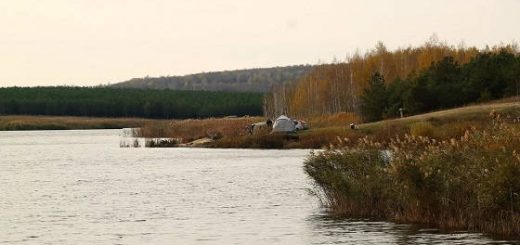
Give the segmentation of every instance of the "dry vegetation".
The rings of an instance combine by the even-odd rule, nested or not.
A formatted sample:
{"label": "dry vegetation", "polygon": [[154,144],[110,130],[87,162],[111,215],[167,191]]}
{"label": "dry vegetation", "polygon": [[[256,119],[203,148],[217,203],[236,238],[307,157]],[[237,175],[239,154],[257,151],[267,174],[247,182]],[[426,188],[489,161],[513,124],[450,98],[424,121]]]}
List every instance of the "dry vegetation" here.
{"label": "dry vegetation", "polygon": [[154,120],[134,118],[101,118],[79,117],[65,117],[43,116],[0,116],[0,130],[58,130],[81,129],[110,129],[131,128],[140,127],[146,123]]}
{"label": "dry vegetation", "polygon": [[362,133],[357,131],[350,130],[347,126],[351,123],[360,121],[359,117],[352,113],[340,113],[331,116],[315,117],[305,119],[312,129],[289,135],[277,134],[270,134],[270,131],[265,130],[251,135],[243,136],[225,137],[221,140],[216,141],[212,146],[222,148],[260,148],[265,149],[310,148],[317,149],[335,141],[339,137],[362,137]]}
{"label": "dry vegetation", "polygon": [[156,121],[146,123],[142,129],[142,136],[148,138],[175,138],[180,139],[180,142],[185,143],[202,138],[211,138],[213,139],[228,138],[243,136],[247,134],[246,126],[265,119],[258,117],[241,117],[239,118],[220,118],[198,119],[179,120],[158,122]]}
{"label": "dry vegetation", "polygon": [[216,140],[205,146],[223,148],[311,148],[316,149],[321,148],[337,141],[338,138],[350,138],[349,144],[354,145],[359,138],[367,137],[371,140],[385,141],[397,136],[412,135],[434,137],[438,139],[445,139],[462,136],[465,131],[473,127],[479,128],[483,122],[488,122],[488,114],[493,110],[510,117],[515,117],[520,114],[520,102],[502,102],[493,104],[478,105],[455,109],[436,112],[398,119],[387,120],[378,122],[358,125],[356,130],[349,129],[349,123],[361,121],[355,114],[347,113],[340,113],[332,116],[314,117],[306,119],[312,129],[295,133],[289,137],[271,134],[266,130],[251,135],[247,133],[246,126],[252,123],[265,121],[265,118],[257,117],[231,118],[216,118],[196,120],[162,121],[150,121],[143,126],[142,136],[149,138],[173,138],[180,139],[180,144],[203,138],[211,138]]}
{"label": "dry vegetation", "polygon": [[345,126],[350,124],[351,123],[357,123],[361,122],[361,119],[357,114],[353,113],[341,112],[336,114],[327,116],[317,116],[306,118],[309,124],[312,128],[316,128],[337,127],[345,127]]}
{"label": "dry vegetation", "polygon": [[[429,123],[414,123],[411,130],[414,135],[407,134],[384,141],[371,140],[367,137],[359,139],[353,147],[348,138],[327,150],[313,155],[306,161],[305,170],[316,181],[316,193],[335,214],[348,217],[374,217],[403,222],[423,223],[449,229],[462,229],[508,236],[518,236],[520,232],[520,155],[518,151],[520,143],[520,121],[511,115],[503,117],[493,111],[492,118],[480,123],[480,128],[473,127],[465,131],[460,137],[436,138],[440,130]],[[382,153],[388,150],[391,156]]]}

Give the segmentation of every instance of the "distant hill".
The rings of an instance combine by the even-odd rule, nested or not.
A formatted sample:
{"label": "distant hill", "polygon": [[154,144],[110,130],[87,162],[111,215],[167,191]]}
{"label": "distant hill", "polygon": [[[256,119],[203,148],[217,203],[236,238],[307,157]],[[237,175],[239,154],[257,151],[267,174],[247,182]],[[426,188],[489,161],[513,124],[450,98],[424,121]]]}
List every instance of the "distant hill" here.
{"label": "distant hill", "polygon": [[201,73],[182,76],[152,77],[136,78],[112,85],[112,87],[123,88],[156,89],[189,90],[223,91],[236,92],[265,92],[269,91],[273,85],[283,85],[296,80],[311,71],[314,66],[306,65],[293,66],[266,68],[250,69],[227,71]]}

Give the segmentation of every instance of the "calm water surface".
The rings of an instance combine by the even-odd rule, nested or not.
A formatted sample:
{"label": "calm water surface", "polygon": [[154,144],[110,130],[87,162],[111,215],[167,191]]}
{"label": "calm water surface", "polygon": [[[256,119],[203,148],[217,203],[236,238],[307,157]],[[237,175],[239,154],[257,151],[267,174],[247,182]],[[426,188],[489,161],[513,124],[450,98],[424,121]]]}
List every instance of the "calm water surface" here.
{"label": "calm water surface", "polygon": [[382,222],[335,220],[328,217],[320,207],[316,199],[306,193],[311,183],[302,170],[302,163],[309,150],[235,150],[171,148],[167,149],[119,148],[119,130],[93,130],[88,131],[58,131],[0,132],[0,244],[7,244],[475,244],[508,243],[492,240],[481,235],[464,233],[445,234],[426,229],[416,229],[411,226]]}

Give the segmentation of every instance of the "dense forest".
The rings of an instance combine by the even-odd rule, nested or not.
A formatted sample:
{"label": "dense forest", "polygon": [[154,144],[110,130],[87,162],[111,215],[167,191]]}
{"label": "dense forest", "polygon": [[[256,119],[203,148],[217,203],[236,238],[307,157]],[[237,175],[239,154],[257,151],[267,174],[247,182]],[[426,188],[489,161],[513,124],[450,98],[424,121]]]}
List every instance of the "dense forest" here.
{"label": "dense forest", "polygon": [[123,82],[112,85],[112,87],[124,88],[155,89],[190,90],[220,91],[241,92],[268,92],[274,86],[287,84],[298,79],[309,72],[313,66],[303,65],[298,66],[294,66],[254,69],[201,73],[183,76],[173,76],[136,78]]}
{"label": "dense forest", "polygon": [[449,56],[433,64],[426,69],[405,79],[397,79],[387,85],[383,76],[376,72],[371,78],[368,85],[360,97],[360,104],[361,114],[365,121],[374,121],[389,117],[398,116],[399,108],[403,108],[406,113],[413,114],[454,107],[476,102],[482,102],[505,97],[516,96],[520,95],[520,57],[504,48],[496,52],[482,52],[465,64],[460,64],[454,61],[453,57]]}
{"label": "dense forest", "polygon": [[249,115],[262,115],[262,93],[243,93],[196,91],[151,90],[137,89],[124,89],[95,87],[91,88],[83,87],[39,87],[29,88],[11,87],[9,88],[0,88],[0,115],[55,115],[101,117],[138,117],[166,119],[171,118],[201,118],[234,115],[238,116]]}
{"label": "dense forest", "polygon": [[[411,114],[456,106],[473,102],[489,100],[517,94],[520,75],[519,51],[517,45],[506,45],[480,50],[474,47],[450,46],[433,38],[420,47],[400,48],[394,51],[388,51],[382,43],[378,43],[375,49],[363,55],[355,54],[344,62],[317,66],[309,73],[295,82],[284,86],[277,86],[266,97],[264,103],[264,111],[267,116],[275,116],[284,113],[297,117],[328,115],[343,112],[363,113],[364,119],[368,121],[399,115],[399,108],[403,108],[407,114]],[[369,110],[380,110],[377,116],[365,115]]]}

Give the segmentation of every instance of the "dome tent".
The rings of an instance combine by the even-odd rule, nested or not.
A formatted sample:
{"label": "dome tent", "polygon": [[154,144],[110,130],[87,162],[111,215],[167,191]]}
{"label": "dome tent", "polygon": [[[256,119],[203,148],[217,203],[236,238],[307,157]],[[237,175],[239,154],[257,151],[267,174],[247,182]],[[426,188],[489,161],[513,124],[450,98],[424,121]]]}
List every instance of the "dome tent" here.
{"label": "dome tent", "polygon": [[296,129],[295,124],[293,120],[284,115],[282,115],[276,119],[273,125],[273,129],[272,132],[292,132],[296,131]]}

